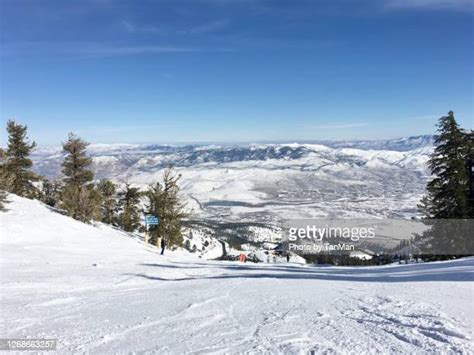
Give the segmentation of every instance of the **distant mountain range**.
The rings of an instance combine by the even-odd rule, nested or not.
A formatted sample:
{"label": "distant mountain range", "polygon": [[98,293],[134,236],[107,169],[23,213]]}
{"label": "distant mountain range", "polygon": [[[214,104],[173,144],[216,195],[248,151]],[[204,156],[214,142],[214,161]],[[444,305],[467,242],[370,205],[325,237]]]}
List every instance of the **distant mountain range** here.
{"label": "distant mountain range", "polygon": [[[426,163],[433,148],[433,136],[419,136],[397,139],[369,141],[323,141],[306,143],[210,145],[111,144],[91,144],[87,150],[92,158],[96,179],[107,178],[119,183],[129,182],[144,188],[153,182],[160,181],[166,167],[173,165],[182,176],[180,184],[190,215],[189,233],[210,240],[222,240],[237,244],[253,243],[261,244],[278,238],[281,219],[322,218],[411,218],[418,215],[417,205],[424,193],[429,174]],[[60,147],[39,147],[33,156],[35,170],[51,178],[60,178],[61,165],[64,157]]]}
{"label": "distant mountain range", "polygon": [[333,148],[353,148],[367,150],[371,149],[374,150],[408,151],[432,146],[434,142],[434,135],[422,135],[420,136],[413,136],[404,138],[381,140],[366,140],[344,141],[320,141],[320,143]]}
{"label": "distant mountain range", "polygon": [[[317,151],[321,154],[321,146],[341,151],[344,147],[366,151],[373,150],[400,152],[418,151],[421,155],[431,149],[433,142],[433,136],[425,135],[421,136],[385,140],[325,141],[318,141],[299,143],[220,145],[171,145],[149,144],[91,144],[88,148],[88,154],[93,157],[100,178],[112,177],[119,178],[118,173],[124,172],[130,168],[135,167],[140,170],[159,169],[172,165],[176,167],[188,167],[208,163],[222,164],[249,161],[286,160],[298,160]],[[60,164],[63,158],[61,147],[44,147],[40,146],[33,155],[36,170],[40,173],[51,178],[57,177],[60,171]],[[356,159],[352,160],[354,164],[362,164],[364,160]],[[105,166],[109,167],[108,171],[102,171]]]}

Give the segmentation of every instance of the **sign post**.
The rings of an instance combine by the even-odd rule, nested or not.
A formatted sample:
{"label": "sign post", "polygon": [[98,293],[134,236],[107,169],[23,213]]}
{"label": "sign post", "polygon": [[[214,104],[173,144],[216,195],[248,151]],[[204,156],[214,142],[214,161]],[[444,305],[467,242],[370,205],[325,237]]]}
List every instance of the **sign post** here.
{"label": "sign post", "polygon": [[160,219],[158,216],[150,215],[145,215],[145,245],[148,245],[148,226],[158,225],[160,221]]}

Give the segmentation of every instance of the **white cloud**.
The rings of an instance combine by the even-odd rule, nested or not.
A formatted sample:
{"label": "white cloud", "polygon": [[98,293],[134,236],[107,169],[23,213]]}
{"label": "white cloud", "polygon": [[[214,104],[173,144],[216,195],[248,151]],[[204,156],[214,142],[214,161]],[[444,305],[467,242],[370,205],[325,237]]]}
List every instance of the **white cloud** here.
{"label": "white cloud", "polygon": [[155,46],[151,45],[149,46],[113,46],[107,47],[107,46],[84,48],[79,51],[83,53],[94,54],[117,55],[151,54],[170,53],[174,53],[197,52],[202,50],[198,48],[182,47],[160,46]]}
{"label": "white cloud", "polygon": [[226,19],[222,20],[217,20],[204,23],[198,25],[178,28],[167,27],[158,27],[151,25],[137,25],[127,20],[122,20],[121,24],[127,33],[144,34],[172,35],[194,35],[211,33],[216,32],[225,28],[231,23]]}
{"label": "white cloud", "polygon": [[235,49],[222,47],[207,47],[160,45],[132,45],[116,43],[86,42],[48,42],[39,41],[35,42],[18,42],[14,44],[4,45],[0,53],[0,57],[10,55],[16,55],[24,53],[33,52],[37,53],[44,51],[50,53],[76,55],[74,54],[115,56],[126,55],[155,54],[180,53],[211,52],[217,53],[232,52]]}

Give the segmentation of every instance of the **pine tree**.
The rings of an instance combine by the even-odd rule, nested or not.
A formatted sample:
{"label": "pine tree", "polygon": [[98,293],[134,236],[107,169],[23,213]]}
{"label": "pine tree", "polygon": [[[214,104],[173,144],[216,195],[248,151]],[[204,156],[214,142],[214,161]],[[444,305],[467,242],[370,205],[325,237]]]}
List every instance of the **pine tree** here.
{"label": "pine tree", "polygon": [[427,195],[422,201],[420,208],[431,225],[431,229],[422,235],[430,241],[432,252],[440,258],[445,258],[441,255],[461,255],[472,249],[472,238],[468,238],[470,234],[466,229],[468,225],[461,221],[469,217],[469,197],[468,146],[465,132],[458,125],[452,111],[440,118],[438,125],[438,133],[435,137],[435,149],[429,160],[429,166],[433,179],[427,184]]}
{"label": "pine tree", "polygon": [[468,181],[468,173],[466,165],[466,157],[468,152],[465,133],[459,127],[455,119],[453,111],[450,111],[448,116],[444,116],[439,119],[438,128],[438,135],[435,136],[435,149],[429,160],[429,167],[434,178],[427,184],[427,195],[423,201],[421,206],[424,213],[427,218],[436,219],[449,219],[456,218],[460,219],[468,217],[468,196],[469,190]]}
{"label": "pine tree", "polygon": [[80,220],[81,212],[79,206],[79,197],[81,193],[81,188],[70,184],[64,186],[61,192],[61,196],[60,207],[69,216],[75,219]]}
{"label": "pine tree", "polygon": [[101,196],[99,191],[91,184],[84,186],[77,186],[70,184],[65,186],[62,192],[62,196],[61,207],[66,211],[68,215],[84,223],[88,223],[92,220],[101,220],[101,212],[100,208],[101,204]]}
{"label": "pine tree", "polygon": [[38,195],[40,200],[48,206],[55,207],[59,201],[60,197],[60,186],[58,181],[51,182],[46,178],[42,177],[42,185]]}
{"label": "pine tree", "polygon": [[5,153],[6,158],[5,167],[12,179],[9,191],[20,196],[27,197],[33,197],[36,193],[36,189],[31,182],[35,181],[39,178],[30,170],[33,164],[29,156],[36,146],[35,142],[29,143],[27,135],[27,126],[19,124],[12,120],[7,121],[8,142],[7,149]]}
{"label": "pine tree", "polygon": [[164,219],[165,211],[165,196],[163,186],[158,182],[149,186],[149,187],[145,194],[148,200],[148,206],[147,204],[146,214],[156,216],[160,218],[160,223],[155,226],[148,226],[149,234],[149,243],[154,245],[159,246],[159,240],[164,237],[164,232],[165,230],[164,225],[167,221]]}
{"label": "pine tree", "polygon": [[102,220],[104,223],[113,224],[115,217],[115,211],[117,206],[116,195],[116,185],[111,181],[106,179],[102,179],[99,183],[97,187],[102,197],[102,207],[101,205],[102,213]]}
{"label": "pine tree", "polygon": [[88,143],[70,132],[67,142],[63,144],[63,151],[67,154],[62,164],[64,177],[64,187],[61,196],[61,206],[66,212],[70,216],[83,222],[90,222],[92,219],[101,220],[100,211],[101,197],[99,191],[95,189],[91,182],[93,179],[93,172],[88,169],[92,163],[92,159],[86,155],[86,150]]}
{"label": "pine tree", "polygon": [[93,180],[93,172],[88,169],[92,163],[92,159],[86,155],[86,149],[89,144],[77,136],[70,132],[67,143],[63,143],[63,151],[67,154],[63,162],[62,167],[63,167],[62,172],[65,176],[65,185],[83,186]]}
{"label": "pine tree", "polygon": [[184,210],[185,205],[180,196],[180,191],[178,183],[182,175],[176,175],[171,167],[165,171],[162,185],[158,182],[150,186],[146,194],[148,200],[147,213],[160,217],[160,224],[156,226],[150,226],[150,243],[157,245],[159,238],[164,238],[168,246],[183,246],[182,225],[182,221],[186,214]]}
{"label": "pine tree", "polygon": [[0,211],[5,211],[7,210],[5,205],[9,203],[8,198],[8,192],[11,188],[12,182],[13,182],[13,178],[6,168],[6,154],[4,150],[0,148]]}
{"label": "pine tree", "polygon": [[8,197],[8,193],[7,191],[3,189],[4,180],[3,171],[0,170],[0,212],[2,212],[7,211],[6,204],[10,203],[9,202]]}
{"label": "pine tree", "polygon": [[119,208],[121,211],[119,218],[119,224],[121,228],[128,232],[132,232],[140,227],[140,212],[139,205],[142,194],[138,188],[131,187],[130,184],[127,183],[122,191],[119,192]]}
{"label": "pine tree", "polygon": [[468,199],[469,209],[469,218],[474,219],[474,131],[472,130],[466,134],[467,147],[468,147],[467,163],[469,179],[469,195]]}
{"label": "pine tree", "polygon": [[165,226],[165,231],[168,245],[173,246],[182,246],[183,241],[182,230],[182,220],[186,217],[185,208],[185,204],[181,198],[180,193],[180,189],[178,183],[181,178],[181,175],[176,175],[171,167],[165,171],[163,180],[164,184],[165,202]]}
{"label": "pine tree", "polygon": [[86,206],[85,210],[86,212],[85,215],[89,220],[91,219],[97,221],[102,221],[102,212],[101,208],[102,204],[102,196],[99,190],[94,185],[90,184],[86,186],[87,192]]}

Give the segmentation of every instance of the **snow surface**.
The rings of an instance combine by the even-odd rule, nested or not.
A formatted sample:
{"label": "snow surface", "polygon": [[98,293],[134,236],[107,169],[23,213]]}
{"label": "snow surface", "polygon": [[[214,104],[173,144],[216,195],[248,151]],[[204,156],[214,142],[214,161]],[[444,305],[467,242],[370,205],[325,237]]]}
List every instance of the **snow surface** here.
{"label": "snow surface", "polygon": [[59,339],[58,353],[174,353],[225,353],[248,352],[293,353],[313,351],[317,353],[473,353],[474,285],[474,258],[445,262],[377,267],[317,267],[292,263],[260,264],[206,261],[183,251],[168,252],[162,257],[152,248],[145,248],[139,239],[105,225],[85,225],[55,212],[40,203],[10,195],[9,212],[0,213],[1,281],[2,338],[45,337]]}

